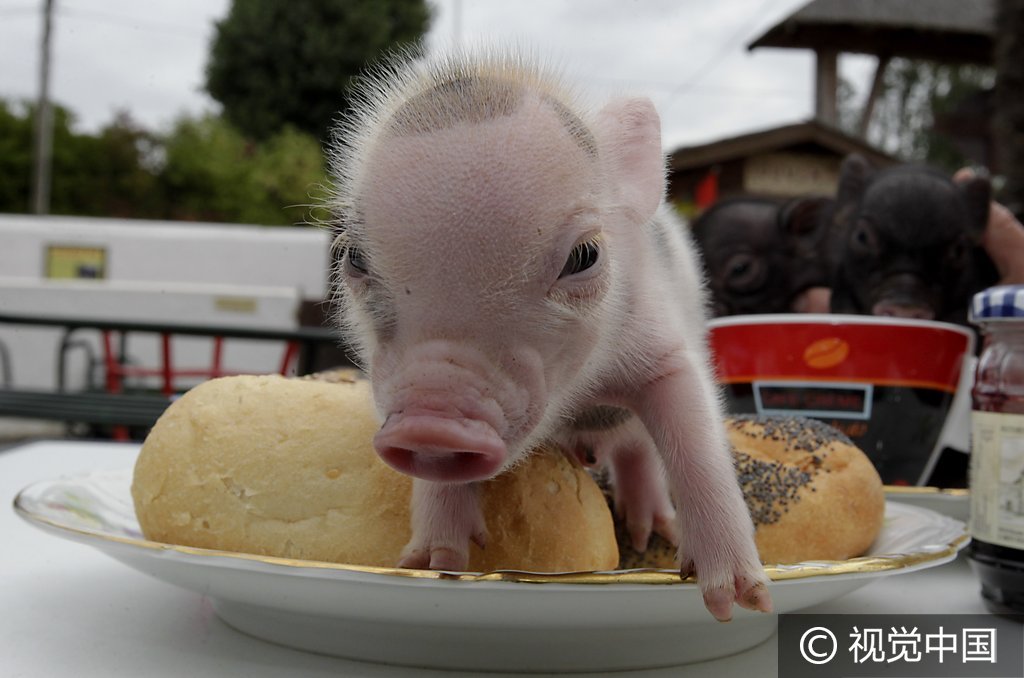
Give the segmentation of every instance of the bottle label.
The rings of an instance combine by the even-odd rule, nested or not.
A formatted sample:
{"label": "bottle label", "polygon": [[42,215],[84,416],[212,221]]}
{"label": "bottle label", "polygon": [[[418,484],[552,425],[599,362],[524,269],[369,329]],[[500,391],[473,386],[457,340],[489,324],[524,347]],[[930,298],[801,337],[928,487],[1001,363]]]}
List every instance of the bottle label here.
{"label": "bottle label", "polygon": [[973,537],[992,544],[1024,550],[1024,415],[974,410],[972,414],[972,446],[970,468],[970,497],[971,505],[970,532]]}

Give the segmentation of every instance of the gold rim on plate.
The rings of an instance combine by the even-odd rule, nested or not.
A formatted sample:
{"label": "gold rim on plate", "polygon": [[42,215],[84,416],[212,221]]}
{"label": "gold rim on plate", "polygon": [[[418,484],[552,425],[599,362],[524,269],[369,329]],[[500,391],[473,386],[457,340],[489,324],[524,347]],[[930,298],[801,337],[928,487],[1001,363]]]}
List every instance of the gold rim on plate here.
{"label": "gold rim on plate", "polygon": [[883,490],[887,496],[939,496],[955,498],[965,498],[969,497],[969,490],[962,488],[944,488],[929,486],[912,486],[886,485]]}
{"label": "gold rim on plate", "polygon": [[[598,585],[621,584],[660,585],[697,584],[693,575],[681,580],[676,570],[644,569],[613,571],[555,573],[536,573],[513,570],[501,570],[484,573],[464,573],[343,564],[184,546],[110,534],[71,526],[31,511],[25,505],[23,496],[29,487],[14,497],[13,508],[24,519],[59,531],[156,552],[172,552],[194,557],[231,559],[282,567],[363,573],[426,580],[478,582],[553,583]],[[938,550],[904,554],[863,556],[841,561],[831,560],[806,561],[794,564],[766,565],[765,572],[772,581],[788,581],[813,577],[852,574],[868,574],[902,569],[952,557],[968,542],[969,536],[963,533]]]}

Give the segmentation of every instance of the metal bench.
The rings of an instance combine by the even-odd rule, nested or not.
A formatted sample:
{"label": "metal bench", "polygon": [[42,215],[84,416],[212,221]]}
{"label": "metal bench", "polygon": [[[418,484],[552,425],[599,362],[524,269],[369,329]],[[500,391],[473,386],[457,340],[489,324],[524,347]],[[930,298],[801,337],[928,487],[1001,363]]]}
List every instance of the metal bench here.
{"label": "metal bench", "polygon": [[[318,348],[337,346],[339,341],[334,330],[324,327],[301,327],[289,329],[203,325],[73,317],[60,317],[0,312],[0,324],[50,327],[62,333],[57,356],[57,387],[55,391],[35,390],[16,388],[11,384],[10,357],[0,343],[0,416],[53,420],[96,427],[112,427],[113,438],[128,439],[128,429],[147,429],[153,425],[181,388],[175,381],[181,377],[206,379],[227,374],[221,367],[221,339],[285,342],[285,351],[279,371],[283,374],[293,366],[296,374],[308,374],[315,363]],[[67,354],[71,348],[82,345],[76,333],[89,330],[99,332],[104,376],[102,385],[89,380],[89,386],[78,392],[66,388]],[[207,367],[183,369],[172,360],[171,336],[210,337],[214,346],[212,362]],[[159,365],[146,367],[128,364],[125,347],[127,335],[138,333],[156,334],[160,337],[162,350]],[[154,377],[160,380],[160,393],[153,393],[141,380]],[[120,338],[120,348],[115,348],[115,336]]]}

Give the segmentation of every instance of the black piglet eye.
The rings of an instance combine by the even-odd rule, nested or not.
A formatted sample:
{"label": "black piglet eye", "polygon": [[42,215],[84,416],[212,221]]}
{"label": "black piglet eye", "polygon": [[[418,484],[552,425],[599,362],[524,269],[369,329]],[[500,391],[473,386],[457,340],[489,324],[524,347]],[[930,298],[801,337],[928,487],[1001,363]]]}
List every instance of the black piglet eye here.
{"label": "black piglet eye", "polygon": [[878,238],[873,227],[866,221],[860,221],[854,227],[850,239],[850,245],[854,252],[863,255],[877,255],[879,248]]}
{"label": "black piglet eye", "polygon": [[558,278],[579,273],[590,268],[596,264],[598,260],[600,251],[598,243],[594,240],[578,243],[572,250]]}

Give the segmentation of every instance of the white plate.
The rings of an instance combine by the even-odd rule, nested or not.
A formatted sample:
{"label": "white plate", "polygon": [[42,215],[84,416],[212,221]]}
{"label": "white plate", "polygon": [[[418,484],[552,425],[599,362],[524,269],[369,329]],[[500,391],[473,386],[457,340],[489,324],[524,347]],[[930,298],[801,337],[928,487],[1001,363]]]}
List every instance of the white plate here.
{"label": "white plate", "polygon": [[[130,470],[36,483],[22,491],[15,500],[15,510],[30,523],[58,536],[92,545],[137,570],[212,598],[217,612],[228,624],[251,635],[297,648],[361,660],[449,669],[537,671],[603,671],[671,666],[723,656],[752,647],[773,635],[778,617],[739,610],[730,624],[716,623],[704,608],[698,587],[665,570],[546,575],[511,572],[464,574],[347,566],[168,545],[145,540],[140,534],[130,497]],[[776,613],[790,612],[836,598],[881,577],[938,565],[953,559],[967,541],[963,523],[919,507],[888,502],[884,528],[868,556],[847,561],[813,562],[768,568]]]}
{"label": "white plate", "polygon": [[887,500],[895,501],[928,509],[967,523],[969,519],[970,509],[970,501],[969,490],[952,488],[948,489],[925,486],[885,486],[885,493]]}

